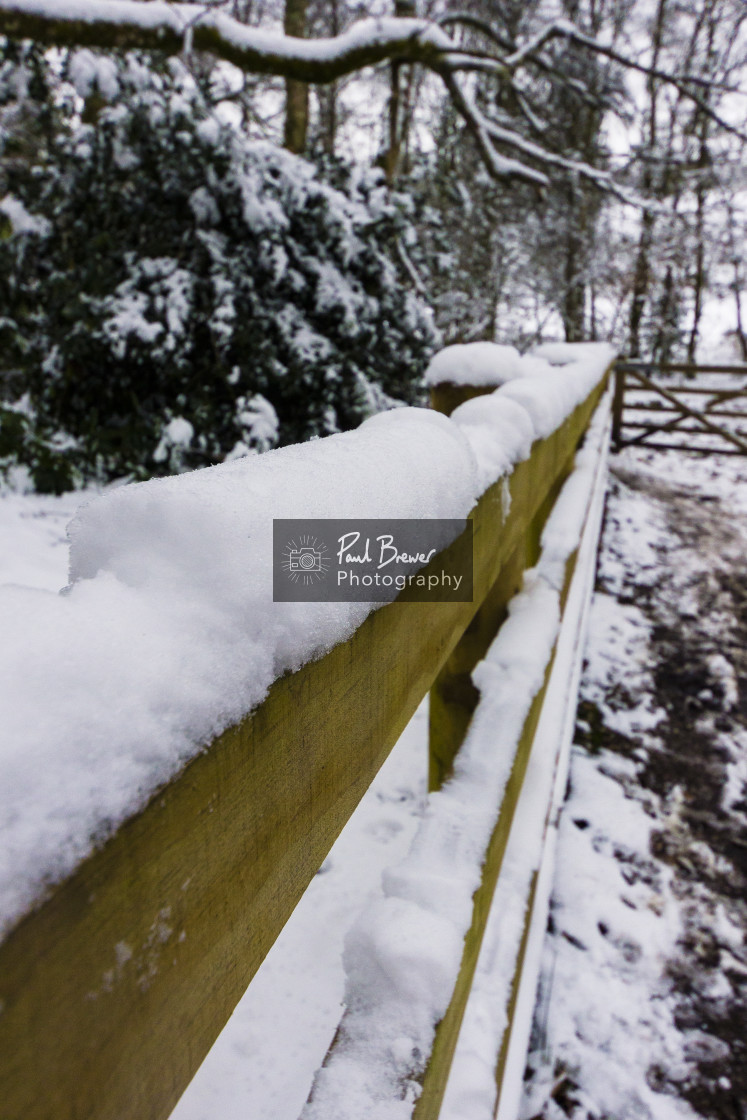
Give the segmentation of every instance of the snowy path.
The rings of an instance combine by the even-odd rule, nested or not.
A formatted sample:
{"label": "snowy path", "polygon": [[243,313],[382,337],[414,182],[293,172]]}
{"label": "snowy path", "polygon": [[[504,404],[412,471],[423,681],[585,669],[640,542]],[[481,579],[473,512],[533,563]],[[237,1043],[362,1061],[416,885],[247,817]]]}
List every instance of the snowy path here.
{"label": "snowy path", "polygon": [[554,898],[522,1117],[549,1120],[661,1120],[696,1116],[716,1120],[744,1120],[747,1111],[747,695],[747,627],[747,464],[742,460],[706,459],[628,451],[617,457],[613,475],[567,801],[561,831]]}

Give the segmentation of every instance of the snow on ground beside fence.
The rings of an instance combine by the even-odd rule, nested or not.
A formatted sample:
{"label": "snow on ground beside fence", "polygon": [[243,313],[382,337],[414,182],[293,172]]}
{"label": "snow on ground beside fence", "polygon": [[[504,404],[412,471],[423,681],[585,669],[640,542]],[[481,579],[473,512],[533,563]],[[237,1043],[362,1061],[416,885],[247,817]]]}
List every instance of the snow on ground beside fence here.
{"label": "snow on ground beside fence", "polygon": [[[598,461],[608,434],[609,398],[595,416],[570,478],[566,481],[542,535],[542,555],[536,567],[525,574],[523,589],[510,601],[508,618],[472,676],[481,698],[455,762],[453,778],[431,796],[407,858],[383,874],[384,897],[365,909],[347,936],[344,960],[347,977],[344,1016],[334,1049],[316,1079],[312,1097],[301,1120],[409,1120],[420,1091],[419,1081],[432,1048],[436,1027],[449,1006],[462,959],[464,939],[472,920],[474,892],[480,884],[485,856],[523,728],[533,700],[542,687],[560,625],[560,599],[568,559],[579,544],[597,474]],[[521,939],[525,906],[533,873],[538,865],[543,834],[539,833],[512,847],[509,873],[514,909],[500,946],[505,964],[497,985],[505,1008]],[[506,1024],[499,1014],[494,1034]]]}
{"label": "snow on ground beside fence", "polygon": [[5,638],[0,655],[3,781],[0,785],[0,923],[9,927],[49,884],[62,878],[207,742],[262,701],[272,681],[348,638],[377,604],[273,604],[270,547],[273,517],[459,518],[467,515],[481,491],[529,454],[532,441],[557,426],[587,396],[613,356],[609,347],[591,346],[567,365],[518,379],[449,419],[428,410],[404,408],[373,417],[357,430],[182,475],[113,489],[82,509],[71,525],[70,586],[58,595],[34,588],[0,587],[0,626]]}
{"label": "snow on ground beside fence", "polygon": [[344,935],[364,906],[382,894],[381,879],[383,868],[404,858],[425,804],[428,763],[428,702],[426,698],[398,741],[291,916],[211,1050],[174,1110],[170,1120],[297,1120],[306,1101],[315,1071],[322,1062],[339,1022],[344,990],[342,959]]}
{"label": "snow on ground beside fence", "polygon": [[[577,469],[564,487],[543,536],[543,569],[562,581],[566,557],[573,551],[579,534],[578,517],[590,489],[592,495],[547,688],[488,919],[440,1113],[443,1120],[515,1120],[522,1085],[551,893],[559,814],[566,791],[569,759],[607,481],[608,430],[598,446],[592,432],[576,459]],[[497,1056],[506,1053],[498,1097]],[[521,952],[520,981],[513,990]],[[506,1034],[513,999],[510,1032]]]}
{"label": "snow on ground beside fence", "polygon": [[[543,973],[521,1106],[513,1115],[529,1120],[564,1120],[569,1114],[627,1120],[677,1120],[744,1115],[747,1086],[745,1055],[747,993],[747,862],[744,857],[747,793],[745,557],[747,553],[747,459],[736,457],[698,457],[631,446],[615,456],[573,748],[568,797],[561,816],[552,915],[544,947]],[[742,698],[735,703],[735,685],[742,681]]]}

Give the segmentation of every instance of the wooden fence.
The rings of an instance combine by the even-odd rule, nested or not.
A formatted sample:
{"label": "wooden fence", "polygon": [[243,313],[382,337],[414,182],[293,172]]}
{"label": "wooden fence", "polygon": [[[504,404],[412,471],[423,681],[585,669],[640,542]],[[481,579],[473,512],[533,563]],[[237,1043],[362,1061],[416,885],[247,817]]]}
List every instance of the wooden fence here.
{"label": "wooden fence", "polygon": [[[734,404],[744,407],[747,394],[747,365],[711,365],[673,364],[661,365],[625,359],[616,363],[613,440],[616,451],[625,446],[639,446],[659,450],[679,449],[702,454],[747,455],[747,410],[742,411]],[[712,379],[714,375],[733,380],[733,384],[714,384]],[[710,438],[707,444],[698,441],[703,436]]]}
{"label": "wooden fence", "polygon": [[[530,456],[484,494],[473,510],[474,596],[473,603],[392,603],[370,614],[352,637],[324,657],[277,681],[260,707],[210,745],[12,930],[0,947],[0,1114],[4,1120],[156,1120],[167,1117],[227,1020],[346,821],[426,692],[431,689],[431,789],[448,775],[477,700],[469,673],[486,651],[527,568],[537,560],[541,532],[605,388],[606,377],[553,434],[534,443]],[[437,1116],[493,890],[542,702],[539,696],[531,709],[475,903],[475,920],[465,943],[465,960],[448,1014],[440,1025],[417,1116]],[[435,388],[433,405],[446,411],[481,389]]]}

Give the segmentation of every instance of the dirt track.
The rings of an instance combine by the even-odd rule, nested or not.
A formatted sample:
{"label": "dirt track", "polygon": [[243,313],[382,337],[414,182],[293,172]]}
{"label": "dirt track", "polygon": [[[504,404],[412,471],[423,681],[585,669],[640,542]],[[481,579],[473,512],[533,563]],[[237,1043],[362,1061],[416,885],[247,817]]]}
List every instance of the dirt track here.
{"label": "dirt track", "polygon": [[[621,884],[651,890],[650,907],[663,891],[678,913],[678,933],[648,998],[664,1002],[678,1045],[652,1046],[651,1061],[629,1071],[653,1091],[644,1098],[633,1085],[617,1106],[593,1085],[588,1073],[593,1045],[585,1035],[582,1008],[574,1007],[572,991],[562,990],[563,960],[575,951],[577,969],[586,967],[592,937],[568,920],[568,903],[553,908],[543,1000],[565,1004],[576,1021],[575,1038],[539,1009],[529,1076],[552,1053],[552,1079],[541,1108],[536,1090],[523,1115],[588,1120],[696,1115],[708,1120],[747,1120],[747,525],[721,493],[708,493],[628,461],[614,465],[598,590],[635,613],[646,632],[645,671],[628,671],[625,658],[591,661],[582,689],[574,767],[592,764],[622,785],[625,798],[640,803],[652,824],[645,853],[615,842],[614,823],[575,817],[564,826],[588,832],[592,846],[608,842]],[[633,974],[650,949],[632,938],[618,937],[617,977]],[[630,555],[635,509],[646,508],[658,530],[649,534],[644,551]],[[628,712],[660,710],[649,731],[630,731],[624,723]],[[595,935],[612,940],[614,934],[600,909]],[[598,998],[605,1001],[604,972],[610,973],[609,959],[599,974]],[[614,1042],[608,1034],[599,1044],[601,1060]],[[574,815],[572,769],[569,817]],[[553,979],[559,957],[561,980]]]}

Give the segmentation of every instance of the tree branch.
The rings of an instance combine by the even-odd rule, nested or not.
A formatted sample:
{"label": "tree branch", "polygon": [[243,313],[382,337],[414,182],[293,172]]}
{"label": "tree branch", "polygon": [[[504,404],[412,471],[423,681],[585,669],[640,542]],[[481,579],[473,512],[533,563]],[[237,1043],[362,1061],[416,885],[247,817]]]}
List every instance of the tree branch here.
{"label": "tree branch", "polygon": [[178,54],[183,50],[186,31],[191,28],[192,49],[208,52],[250,72],[284,77],[324,85],[365,67],[394,59],[406,62],[419,62],[431,69],[440,64],[457,48],[438,26],[426,20],[393,17],[361,20],[334,38],[301,39],[247,26],[221,11],[190,3],[167,4],[161,0],[0,0],[0,33],[13,38],[29,38],[49,45],[152,50],[167,54]]}
{"label": "tree branch", "polygon": [[476,143],[489,172],[496,178],[517,177],[541,187],[549,187],[549,180],[545,174],[518,161],[506,157],[497,152],[491,141],[491,126],[453,73],[447,68],[443,68],[441,75],[455,107],[464,120]]}
{"label": "tree branch", "polygon": [[[0,34],[56,46],[83,46],[107,49],[139,49],[174,55],[195,49],[226,60],[247,72],[282,77],[315,84],[328,84],[362,69],[384,62],[419,63],[442,78],[457,110],[474,137],[489,173],[495,178],[517,177],[541,187],[548,184],[547,175],[531,166],[500,154],[493,142],[509,145],[534,161],[572,170],[630,202],[632,198],[607,173],[556,155],[485,118],[457,76],[460,71],[482,71],[512,83],[517,68],[531,64],[552,72],[553,66],[541,53],[543,46],[554,37],[566,37],[625,66],[670,83],[724,130],[746,140],[745,134],[719,117],[691,87],[696,78],[668,74],[628,59],[586,35],[566,19],[553,22],[517,49],[486,22],[465,13],[454,13],[437,23],[424,19],[393,17],[361,20],[336,37],[303,39],[244,25],[217,8],[191,3],[168,3],[163,0],[0,0]],[[441,27],[458,22],[484,35],[502,51],[511,50],[504,58],[486,51],[462,48]]]}
{"label": "tree branch", "polygon": [[563,37],[616,62],[626,69],[634,70],[670,85],[692,101],[704,114],[721,128],[747,142],[747,134],[724,119],[710,107],[701,95],[690,87],[698,86],[706,90],[713,88],[712,79],[700,75],[686,74],[678,75],[636,61],[586,35],[568,20],[557,20],[544,28],[513,53],[502,60],[507,68],[513,70],[537,58],[539,50],[554,38]]}
{"label": "tree branch", "polygon": [[15,38],[29,38],[52,45],[151,50],[176,55],[188,46],[190,50],[204,51],[231,62],[246,71],[326,84],[370,65],[385,61],[418,62],[442,77],[470,131],[474,135],[489,173],[496,178],[518,177],[537,184],[547,185],[547,177],[514,159],[507,159],[496,152],[484,127],[483,119],[454,75],[454,70],[478,68],[505,76],[500,61],[477,52],[462,52],[438,25],[425,20],[394,17],[362,20],[335,38],[301,39],[246,26],[220,11],[191,4],[169,4],[157,0],[0,0],[0,32]]}
{"label": "tree branch", "polygon": [[573,173],[591,182],[604,192],[613,194],[625,203],[640,208],[646,206],[650,208],[651,203],[617,183],[611,173],[583,161],[577,160],[554,153],[511,130],[506,128],[487,118],[483,118],[485,130],[491,139],[513,148],[543,164],[560,168]]}
{"label": "tree branch", "polygon": [[486,21],[468,12],[451,12],[437,20],[438,26],[445,27],[456,24],[468,27],[480,33],[493,42],[503,51],[511,51],[515,49],[515,44],[506,36],[501,33]]}

